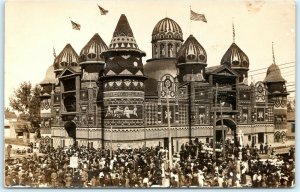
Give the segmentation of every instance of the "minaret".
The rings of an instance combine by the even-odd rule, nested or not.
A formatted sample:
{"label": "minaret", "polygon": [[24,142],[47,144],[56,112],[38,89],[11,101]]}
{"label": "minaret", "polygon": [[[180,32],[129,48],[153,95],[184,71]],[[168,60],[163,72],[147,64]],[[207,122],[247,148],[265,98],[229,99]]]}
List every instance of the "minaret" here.
{"label": "minaret", "polygon": [[240,74],[240,78],[239,76],[239,83],[245,84],[247,85],[248,84],[248,80],[249,62],[250,64],[248,56],[239,48],[235,42],[236,36],[234,23],[232,23],[233,41],[233,42],[222,58],[221,61],[221,65],[226,65],[230,67]]}
{"label": "minaret", "polygon": [[274,137],[275,142],[281,142],[285,140],[287,131],[287,97],[288,93],[285,85],[286,81],[282,76],[281,73],[280,69],[277,64],[276,66],[275,60],[274,47],[272,42],[272,48],[273,64],[269,66],[264,82],[267,87],[269,101],[271,101],[274,105],[274,122],[275,126]]}
{"label": "minaret", "polygon": [[[104,88],[104,94],[103,98],[105,111],[104,118],[104,130],[109,131],[115,129],[140,128],[144,126],[144,81],[146,80],[143,69],[142,57],[147,54],[139,49],[134,37],[126,16],[122,14],[116,27],[110,44],[108,50],[103,51],[101,55],[104,56],[106,65],[105,66],[103,76],[99,79],[103,82]],[[125,138],[117,138],[117,136],[108,134],[103,140],[119,140]]]}
{"label": "minaret", "polygon": [[183,82],[198,81],[205,81],[204,76],[205,72],[205,68],[207,65],[207,55],[205,50],[202,46],[196,39],[193,35],[190,35],[181,47],[178,52],[177,57],[177,62],[176,66],[177,66],[179,72],[178,76],[178,80],[181,84]]}

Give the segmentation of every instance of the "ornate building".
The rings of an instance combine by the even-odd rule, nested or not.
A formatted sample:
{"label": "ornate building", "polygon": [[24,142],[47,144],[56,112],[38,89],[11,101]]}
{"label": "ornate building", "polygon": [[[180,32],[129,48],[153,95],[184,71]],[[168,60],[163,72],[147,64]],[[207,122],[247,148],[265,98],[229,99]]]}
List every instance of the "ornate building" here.
{"label": "ornate building", "polygon": [[[40,83],[43,89],[41,97],[42,106],[41,113],[43,119],[42,126],[42,133],[48,133],[47,138],[51,138],[53,146],[68,146],[73,144],[97,147],[108,147],[119,148],[150,146],[160,145],[167,148],[170,134],[174,150],[178,151],[181,145],[191,139],[197,138],[203,142],[211,142],[215,133],[217,142],[224,138],[234,139],[237,144],[250,144],[280,142],[286,137],[286,98],[288,94],[285,87],[285,83],[275,62],[269,67],[265,80],[249,85],[247,80],[250,61],[246,54],[233,42],[222,58],[220,64],[216,66],[210,66],[207,62],[208,55],[204,47],[191,34],[184,42],[181,28],[173,19],[165,18],[159,21],[152,32],[152,58],[143,65],[142,58],[147,54],[140,50],[135,39],[131,28],[125,15],[121,15],[108,47],[97,33],[92,38],[83,48],[79,56],[69,43],[55,59],[47,71],[45,79]],[[214,123],[217,127],[214,134]],[[170,128],[167,126],[169,118]]]}

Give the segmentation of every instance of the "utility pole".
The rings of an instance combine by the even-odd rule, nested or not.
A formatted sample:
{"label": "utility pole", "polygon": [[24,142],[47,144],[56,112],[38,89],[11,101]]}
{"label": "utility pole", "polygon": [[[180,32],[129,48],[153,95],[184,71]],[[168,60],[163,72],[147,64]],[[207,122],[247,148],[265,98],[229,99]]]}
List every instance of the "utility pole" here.
{"label": "utility pole", "polygon": [[110,149],[111,147],[110,152],[110,156],[112,160],[112,148],[113,150],[112,143],[112,126],[111,124],[110,131],[111,131],[110,136],[111,137],[110,140]]}
{"label": "utility pole", "polygon": [[216,114],[217,104],[218,88],[218,83],[216,83],[216,87],[215,100],[215,105],[213,121],[214,121],[213,124],[213,160],[217,159],[216,158],[216,150],[215,152],[216,145],[215,147],[216,143]]}
{"label": "utility pole", "polygon": [[188,87],[189,104],[189,111],[188,115],[189,113],[189,119],[188,117],[189,123],[189,141],[191,144],[192,136],[192,117],[193,119],[192,114],[193,116],[192,112],[192,108],[191,93],[191,82],[189,82]]}
{"label": "utility pole", "polygon": [[167,89],[166,99],[167,101],[167,112],[168,128],[168,132],[169,130],[168,137],[168,142],[169,146],[168,144],[169,150],[169,161],[170,171],[173,167],[172,148],[171,133],[170,118],[169,100],[169,86]]}
{"label": "utility pole", "polygon": [[222,104],[220,99],[220,107],[221,119],[221,123],[222,137],[222,143],[223,151],[222,149],[223,155],[223,161],[225,158],[225,132],[223,128],[223,119]]}

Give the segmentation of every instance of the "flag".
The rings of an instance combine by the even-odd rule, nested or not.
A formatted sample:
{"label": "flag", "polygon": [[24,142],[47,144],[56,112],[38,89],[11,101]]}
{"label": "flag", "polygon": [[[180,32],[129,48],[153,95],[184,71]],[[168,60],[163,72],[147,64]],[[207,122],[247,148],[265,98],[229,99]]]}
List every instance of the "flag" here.
{"label": "flag", "polygon": [[108,10],[106,10],[98,5],[99,9],[101,13],[101,15],[106,15],[108,12]]}
{"label": "flag", "polygon": [[70,19],[72,26],[72,28],[76,30],[80,30],[81,26],[80,24],[76,23],[71,20]]}
{"label": "flag", "polygon": [[204,14],[200,14],[193,12],[195,11],[190,10],[191,13],[190,18],[191,20],[198,21],[202,21],[207,23],[207,21]]}

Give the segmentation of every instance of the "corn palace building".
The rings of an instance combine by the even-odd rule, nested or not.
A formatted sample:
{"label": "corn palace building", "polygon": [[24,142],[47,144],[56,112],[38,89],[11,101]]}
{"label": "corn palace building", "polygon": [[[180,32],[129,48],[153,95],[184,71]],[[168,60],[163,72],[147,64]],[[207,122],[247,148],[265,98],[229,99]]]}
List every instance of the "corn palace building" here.
{"label": "corn palace building", "polygon": [[[164,18],[157,23],[152,32],[152,57],[143,65],[142,58],[147,54],[139,48],[129,23],[125,15],[121,15],[116,27],[111,41],[108,47],[97,33],[91,38],[78,54],[69,43],[55,58],[53,64],[48,69],[44,80],[40,83],[42,87],[41,102],[41,115],[43,120],[41,124],[42,142],[50,143],[55,147],[59,146],[66,147],[75,144],[79,146],[88,146],[96,148],[106,148],[111,146],[115,148],[141,147],[145,145],[167,147],[170,133],[174,150],[179,151],[181,145],[191,140],[197,138],[204,143],[212,142],[215,133],[217,141],[221,141],[222,137],[229,138],[242,145],[250,144],[281,142],[285,140],[287,120],[287,95],[286,82],[274,60],[267,70],[265,79],[261,81],[248,85],[248,71],[251,64],[249,58],[235,42],[231,44],[222,57],[219,65],[208,64],[206,58],[210,56],[197,39],[191,35],[184,41],[181,27],[173,20],[169,18]],[[170,122],[170,130],[168,126],[168,117]],[[216,128],[214,133],[214,122],[216,122]]]}

